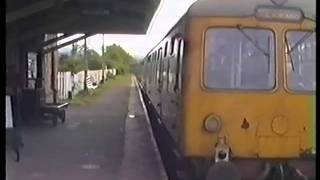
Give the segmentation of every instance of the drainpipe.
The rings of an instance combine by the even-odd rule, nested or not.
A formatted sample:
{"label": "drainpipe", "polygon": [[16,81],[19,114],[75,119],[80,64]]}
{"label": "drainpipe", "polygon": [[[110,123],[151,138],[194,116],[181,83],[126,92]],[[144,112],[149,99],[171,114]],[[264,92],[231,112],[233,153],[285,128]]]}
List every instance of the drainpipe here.
{"label": "drainpipe", "polygon": [[53,103],[56,104],[57,102],[57,91],[55,86],[57,85],[55,85],[56,79],[56,73],[55,66],[56,68],[55,57],[55,53],[53,50],[51,53],[51,87],[53,94]]}
{"label": "drainpipe", "polygon": [[37,66],[37,72],[36,87],[37,89],[41,89],[42,87],[43,72],[42,71],[43,55],[44,55],[42,51],[40,51],[42,50],[38,51],[37,58],[37,62],[36,60]]}

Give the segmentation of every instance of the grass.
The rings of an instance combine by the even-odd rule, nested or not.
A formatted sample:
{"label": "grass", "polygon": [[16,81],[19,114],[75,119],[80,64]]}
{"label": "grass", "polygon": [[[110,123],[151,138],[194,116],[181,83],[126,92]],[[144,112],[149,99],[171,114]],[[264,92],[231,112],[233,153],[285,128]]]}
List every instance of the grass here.
{"label": "grass", "polygon": [[125,74],[127,75],[120,75],[113,79],[110,79],[103,84],[101,84],[98,88],[94,90],[82,91],[80,92],[71,100],[68,102],[72,105],[79,106],[84,106],[89,105],[95,102],[97,102],[102,95],[109,90],[115,87],[130,85],[131,79],[131,75],[129,74]]}

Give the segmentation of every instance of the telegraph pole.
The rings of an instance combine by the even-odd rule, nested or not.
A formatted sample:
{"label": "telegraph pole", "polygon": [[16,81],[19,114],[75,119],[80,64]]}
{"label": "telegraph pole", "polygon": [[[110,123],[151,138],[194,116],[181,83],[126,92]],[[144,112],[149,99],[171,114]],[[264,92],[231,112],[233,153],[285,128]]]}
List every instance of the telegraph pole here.
{"label": "telegraph pole", "polygon": [[86,66],[85,68],[84,75],[84,90],[87,91],[87,76],[88,66],[87,51],[87,44],[86,39],[88,38],[85,38],[84,41],[84,58]]}
{"label": "telegraph pole", "polygon": [[104,34],[102,34],[102,60],[101,58],[102,62],[102,82],[105,82],[105,75],[104,77],[105,72],[105,68],[104,55]]}

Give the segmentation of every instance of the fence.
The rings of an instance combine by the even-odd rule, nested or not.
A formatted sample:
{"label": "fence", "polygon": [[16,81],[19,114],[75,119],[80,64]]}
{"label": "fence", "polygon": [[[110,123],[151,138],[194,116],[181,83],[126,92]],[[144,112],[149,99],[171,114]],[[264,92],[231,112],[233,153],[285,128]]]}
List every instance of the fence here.
{"label": "fence", "polygon": [[[85,73],[86,72],[82,71],[75,74],[71,74],[71,72],[58,72],[57,77],[58,83],[58,98],[61,100],[65,100],[69,98],[69,94],[71,91],[72,96],[76,95],[77,94],[82,90],[84,89],[84,83]],[[115,75],[116,70],[114,69],[106,69],[105,71],[101,70],[91,70],[87,71],[87,76],[90,77],[91,81],[93,81],[89,83],[96,83],[98,86],[102,81],[103,77],[103,73],[104,73],[104,77],[107,78],[108,74]]]}
{"label": "fence", "polygon": [[71,72],[58,72],[57,78],[58,80],[58,95],[59,99],[63,99],[63,100],[68,98],[68,92],[71,91],[72,91],[72,79]]}

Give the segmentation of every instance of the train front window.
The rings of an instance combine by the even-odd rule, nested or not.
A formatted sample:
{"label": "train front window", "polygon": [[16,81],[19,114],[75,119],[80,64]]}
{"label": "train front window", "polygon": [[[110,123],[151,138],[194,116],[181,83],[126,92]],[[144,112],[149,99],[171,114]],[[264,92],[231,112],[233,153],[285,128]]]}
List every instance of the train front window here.
{"label": "train front window", "polygon": [[272,31],[264,29],[242,28],[210,28],[206,33],[205,64],[204,62],[204,83],[207,88],[222,89],[256,90],[267,90],[275,87],[275,69],[274,40],[274,35]]}
{"label": "train front window", "polygon": [[289,89],[295,91],[315,91],[316,85],[316,66],[315,61],[316,49],[315,32],[307,31],[288,31],[285,38],[286,42],[287,66],[287,84]]}

